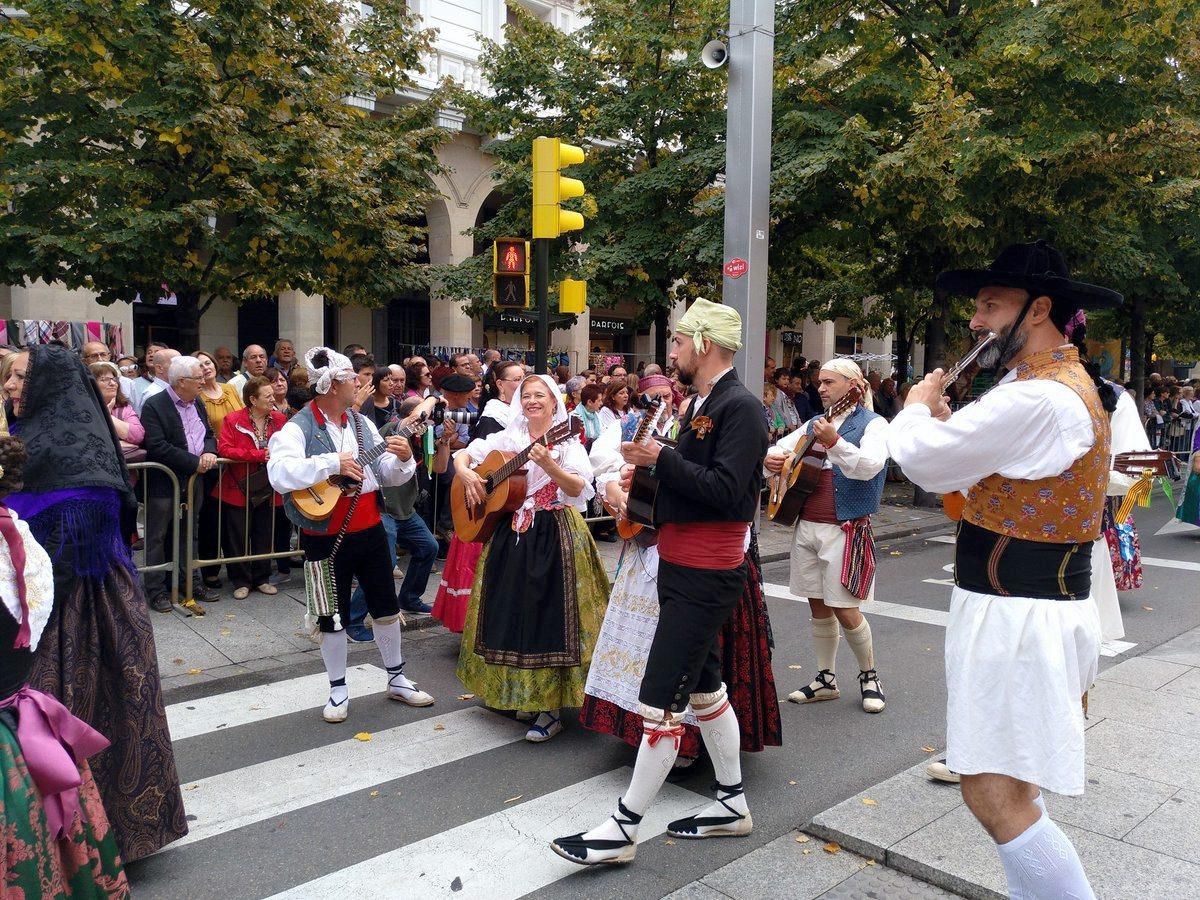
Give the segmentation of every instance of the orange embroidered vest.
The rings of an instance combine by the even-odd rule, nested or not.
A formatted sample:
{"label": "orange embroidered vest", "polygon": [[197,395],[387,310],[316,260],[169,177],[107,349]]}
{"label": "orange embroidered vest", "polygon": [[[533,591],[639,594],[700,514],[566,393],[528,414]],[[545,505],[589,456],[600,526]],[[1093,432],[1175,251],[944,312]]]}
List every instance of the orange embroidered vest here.
{"label": "orange embroidered vest", "polygon": [[1063,544],[1088,542],[1100,538],[1102,514],[1109,474],[1110,454],[1110,423],[1093,382],[1080,362],[1077,348],[1067,346],[1034,354],[1021,363],[1015,371],[1015,380],[1044,379],[1056,381],[1072,389],[1084,402],[1092,419],[1096,437],[1092,447],[1060,475],[1034,480],[1008,478],[995,474],[984,478],[969,490],[962,519],[994,533],[1026,540]]}

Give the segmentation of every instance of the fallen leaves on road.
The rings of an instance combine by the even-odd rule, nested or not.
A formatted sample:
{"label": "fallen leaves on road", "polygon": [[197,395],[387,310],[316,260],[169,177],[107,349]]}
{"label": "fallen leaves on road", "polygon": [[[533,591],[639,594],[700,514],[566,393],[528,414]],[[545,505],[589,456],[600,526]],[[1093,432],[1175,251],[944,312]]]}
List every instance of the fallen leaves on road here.
{"label": "fallen leaves on road", "polygon": [[898,557],[903,555],[901,551],[891,551],[890,554],[891,556]]}
{"label": "fallen leaves on road", "polygon": [[861,802],[866,806],[873,807],[878,806],[878,802],[871,798],[863,798]]}
{"label": "fallen leaves on road", "polygon": [[226,615],[225,613],[225,619],[231,621],[236,619],[236,615],[231,613],[227,613]]}
{"label": "fallen leaves on road", "polygon": [[192,784],[185,787],[184,790],[191,791],[196,789],[200,786],[197,784]]}
{"label": "fallen leaves on road", "polygon": [[221,627],[219,630],[219,635],[223,637],[227,637],[231,635],[231,630],[227,627]]}
{"label": "fallen leaves on road", "polygon": [[835,842],[830,842],[821,847],[824,851],[830,854],[836,854],[841,852],[841,845]]}
{"label": "fallen leaves on road", "polygon": [[471,693],[466,693],[458,695],[458,700],[463,701],[467,701],[471,700],[475,698],[475,694]]}
{"label": "fallen leaves on road", "polygon": [[354,735],[354,739],[361,742],[367,742],[372,739],[372,735],[368,732],[359,732]]}
{"label": "fallen leaves on road", "polygon": [[445,731],[445,725],[439,723],[434,726],[433,731]]}
{"label": "fallen leaves on road", "polygon": [[374,790],[369,793],[369,797],[375,798],[373,797],[378,797],[380,792],[378,790]]}
{"label": "fallen leaves on road", "polygon": [[788,668],[794,670],[798,670],[802,669],[802,666],[797,664],[791,664],[793,665],[788,665]]}
{"label": "fallen leaves on road", "polygon": [[186,674],[191,675],[197,675],[202,674],[203,669],[199,668],[189,668]]}
{"label": "fallen leaves on road", "polygon": [[512,803],[518,800],[522,799],[523,795],[518,795],[509,798],[504,801],[505,805],[506,804]]}
{"label": "fallen leaves on road", "polygon": [[875,860],[870,860],[870,859],[866,861],[866,866],[876,866],[877,864]]}
{"label": "fallen leaves on road", "polygon": [[797,785],[798,782],[795,780],[789,780],[789,785]]}
{"label": "fallen leaves on road", "polygon": [[185,661],[181,658],[176,658],[172,660],[172,661],[174,665],[183,665]]}
{"label": "fallen leaves on road", "polygon": [[803,855],[808,855],[812,852],[811,851],[810,849],[805,849],[801,851]]}
{"label": "fallen leaves on road", "polygon": [[926,745],[921,748],[922,752],[928,753],[932,753],[936,752],[936,748],[932,746]]}
{"label": "fallen leaves on road", "polygon": [[1153,611],[1153,607],[1147,605],[1143,605],[1141,609],[1148,611]]}
{"label": "fallen leaves on road", "polygon": [[810,842],[811,838],[807,835],[803,834],[799,834],[795,839],[796,843],[804,844]]}
{"label": "fallen leaves on road", "polygon": [[669,838],[664,841],[665,845],[671,846],[675,845],[676,843],[677,842],[673,839],[669,839]]}

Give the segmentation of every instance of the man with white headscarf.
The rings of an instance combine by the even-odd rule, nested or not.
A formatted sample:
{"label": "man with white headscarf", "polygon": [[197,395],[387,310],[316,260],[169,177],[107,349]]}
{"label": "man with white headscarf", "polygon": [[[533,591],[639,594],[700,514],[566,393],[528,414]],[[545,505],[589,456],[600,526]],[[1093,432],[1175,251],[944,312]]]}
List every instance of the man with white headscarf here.
{"label": "man with white headscarf", "polygon": [[743,593],[748,570],[745,555],[747,533],[758,507],[761,484],[760,464],[769,443],[760,400],[740,382],[733,365],[734,352],[741,347],[741,317],[730,307],[698,299],[678,322],[669,356],[683,383],[695,385],[698,393],[681,422],[677,445],[623,443],[623,487],[628,490],[633,465],[648,468],[659,483],[654,510],[659,556],[657,584],[660,612],[638,695],[643,733],[631,782],[612,816],[591,831],[556,839],[550,845],[559,856],[581,865],[627,863],[635,858],[638,826],[678,756],[687,711],[692,710],[716,775],[716,801],[694,815],[669,823],[667,830],[673,837],[693,839],[750,834],[753,823],[742,786],[739,725],[723,683],[718,635]]}
{"label": "man with white headscarf", "polygon": [[[386,532],[381,519],[380,486],[399,486],[413,477],[416,466],[408,440],[394,435],[382,440],[373,422],[354,408],[358,383],[349,359],[326,347],[314,347],[305,354],[304,363],[316,399],[303,407],[269,440],[268,476],[273,488],[283,494],[286,515],[300,530],[300,548],[309,560],[327,559],[344,524],[347,530],[333,563],[338,615],[317,618],[321,652],[330,682],[330,696],[321,716],[328,722],[340,723],[348,717],[348,691],[346,686],[347,638],[343,625],[348,622],[352,582],[357,577],[373,621],[374,636],[388,674],[388,697],[411,706],[429,706],[435,701],[405,676],[401,644],[401,620]],[[290,492],[313,487],[336,475],[360,486],[356,504],[349,492],[339,500],[328,520],[308,519],[290,498]],[[384,442],[388,450],[366,466],[357,462],[360,454]]]}
{"label": "man with white headscarf", "polygon": [[822,459],[819,485],[806,499],[795,527],[789,591],[809,600],[818,671],[813,682],[789,695],[789,700],[803,704],[839,698],[835,673],[836,655],[842,630],[858,662],[862,708],[869,713],[882,712],[885,702],[876,669],[871,630],[859,607],[874,596],[874,549],[870,518],[879,508],[886,476],[888,421],[872,411],[871,391],[858,365],[850,359],[832,359],[821,366],[816,385],[824,408],[831,409],[856,387],[863,393],[859,400],[829,420],[825,415],[814,418],[770,449],[764,467],[771,473],[780,473],[788,457],[810,436],[816,437],[811,454]]}

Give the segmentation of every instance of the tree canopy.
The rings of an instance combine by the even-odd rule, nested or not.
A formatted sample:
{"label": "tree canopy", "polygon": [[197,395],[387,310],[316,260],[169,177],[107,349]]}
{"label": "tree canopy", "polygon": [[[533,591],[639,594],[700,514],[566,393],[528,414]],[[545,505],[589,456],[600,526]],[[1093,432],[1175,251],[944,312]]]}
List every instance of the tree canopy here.
{"label": "tree canopy", "polygon": [[0,20],[0,280],[9,284],[37,278],[95,290],[102,303],[158,295],[165,284],[179,298],[182,338],[194,338],[199,316],[216,297],[239,301],[294,289],[346,302],[374,304],[425,280],[421,218],[429,201],[440,133],[433,123],[438,99],[400,102],[430,45],[401,0],[378,0],[365,18],[354,5],[317,0],[259,0],[237,4],[197,0],[28,0],[20,17]]}

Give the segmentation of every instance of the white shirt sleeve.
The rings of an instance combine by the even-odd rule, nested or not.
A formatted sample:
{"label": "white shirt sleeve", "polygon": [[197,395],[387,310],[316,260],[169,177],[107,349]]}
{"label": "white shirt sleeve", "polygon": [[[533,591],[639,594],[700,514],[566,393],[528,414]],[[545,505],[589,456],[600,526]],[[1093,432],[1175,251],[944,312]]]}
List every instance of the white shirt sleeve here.
{"label": "white shirt sleeve", "polygon": [[[384,485],[397,486],[405,483],[413,476],[416,470],[415,454],[406,460],[402,461],[392,453],[384,452],[375,463],[368,467],[372,475]],[[374,437],[374,444],[383,441],[374,423],[369,416],[360,416],[363,426]],[[374,479],[364,478],[364,487],[371,489],[369,481]]]}
{"label": "white shirt sleeve", "polygon": [[600,434],[593,443],[590,453],[590,462],[594,472],[597,485],[601,493],[608,482],[619,479],[620,470],[625,461],[620,453],[621,429],[618,423],[614,422],[602,429]]}
{"label": "white shirt sleeve", "polygon": [[[1112,433],[1111,448],[1114,459],[1118,453],[1147,451],[1151,450],[1148,436],[1139,415],[1137,406],[1130,393],[1126,391],[1119,395],[1116,409],[1111,416],[1111,429]],[[1107,494],[1113,496],[1124,496],[1137,479],[1132,476],[1112,470],[1110,474]]]}
{"label": "white shirt sleeve", "polygon": [[581,511],[586,509],[587,503],[596,493],[593,485],[594,473],[588,454],[579,440],[572,440],[556,448],[559,465],[566,471],[582,478],[584,482],[583,490],[578,496],[572,497],[567,495],[559,488],[558,493],[560,502],[565,505],[572,506]]}
{"label": "white shirt sleeve", "polygon": [[513,447],[513,442],[505,431],[491,433],[485,438],[472,440],[466,447],[460,449],[453,454],[455,458],[462,454],[467,454],[469,460],[472,467],[478,466],[492,450],[502,450],[508,452],[515,452],[518,448]]}
{"label": "white shirt sleeve", "polygon": [[991,474],[1020,479],[1037,479],[1061,474],[1093,445],[1095,438],[1091,418],[1083,401],[1068,386],[1045,379],[1002,383],[943,422],[934,419],[928,407],[918,403],[905,407],[891,423],[887,432],[888,453],[903,469],[906,476],[927,491],[942,493],[964,490]]}
{"label": "white shirt sleeve", "polygon": [[827,458],[839,467],[846,477],[856,480],[871,480],[886,466],[888,458],[887,436],[889,427],[887,421],[881,417],[870,421],[866,427],[860,445],[856,446],[844,439],[839,439],[832,447],[827,449]]}
{"label": "white shirt sleeve", "polygon": [[305,455],[306,446],[303,433],[298,425],[293,422],[289,422],[271,437],[268,446],[269,454],[267,468],[269,481],[276,491],[287,492],[312,487],[338,472],[341,464],[339,454],[330,452],[309,457]]}

